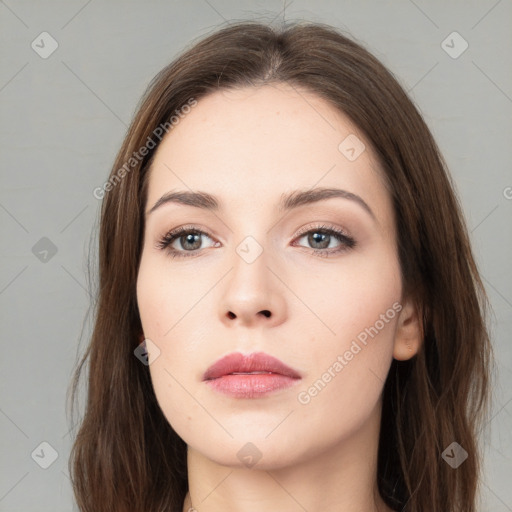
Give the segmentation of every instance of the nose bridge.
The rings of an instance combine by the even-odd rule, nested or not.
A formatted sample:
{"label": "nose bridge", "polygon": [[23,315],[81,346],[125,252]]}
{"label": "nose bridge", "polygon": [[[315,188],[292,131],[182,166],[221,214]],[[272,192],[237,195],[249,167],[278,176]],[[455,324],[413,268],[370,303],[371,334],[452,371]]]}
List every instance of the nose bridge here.
{"label": "nose bridge", "polygon": [[[249,276],[259,275],[260,281],[269,270],[266,265],[272,266],[271,259],[271,236],[273,232],[270,225],[271,219],[265,215],[265,209],[262,204],[245,204],[239,203],[236,211],[244,211],[243,218],[248,220],[245,222],[233,222],[231,235],[235,243],[233,247],[234,251],[233,258],[234,271],[243,275],[247,274],[246,278],[252,278]],[[249,193],[246,197],[250,197]]]}
{"label": "nose bridge", "polygon": [[261,243],[252,235],[247,235],[235,248],[233,259],[233,271],[230,279],[239,287],[243,294],[249,296],[265,293],[267,288],[270,284],[268,276],[270,272],[269,267],[269,259],[270,251],[267,244],[263,242]]}
{"label": "nose bridge", "polygon": [[[252,323],[260,319],[271,318],[275,319],[279,317],[283,309],[279,289],[279,280],[273,275],[271,257],[271,250],[266,248],[267,243],[261,243],[252,235],[247,235],[235,246],[231,265],[232,269],[227,278],[227,284],[224,288],[220,313],[222,317],[233,319],[238,318],[241,322]],[[265,236],[266,231],[262,230],[263,235],[258,236]]]}

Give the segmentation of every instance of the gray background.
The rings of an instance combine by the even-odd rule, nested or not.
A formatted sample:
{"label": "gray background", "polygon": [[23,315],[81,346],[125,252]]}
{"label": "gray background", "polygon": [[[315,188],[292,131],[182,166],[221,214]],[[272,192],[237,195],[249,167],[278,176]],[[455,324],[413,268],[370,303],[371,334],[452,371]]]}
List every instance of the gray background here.
{"label": "gray background", "polygon": [[[78,351],[82,349],[92,326],[85,319],[90,299],[86,270],[89,244],[96,231],[100,203],[91,192],[105,182],[136,105],[149,80],[183,48],[228,20],[253,19],[306,19],[334,24],[364,43],[396,75],[421,110],[451,168],[465,212],[474,250],[493,306],[492,331],[498,366],[493,412],[485,438],[486,454],[482,512],[512,511],[512,402],[512,346],[510,342],[512,302],[512,176],[511,169],[512,99],[511,32],[512,8],[511,0],[453,1],[398,0],[394,1],[288,1],[285,11],[283,1],[193,0],[189,2],[165,1],[8,1],[0,2],[0,37],[1,43],[0,96],[2,183],[0,199],[1,238],[3,243],[0,289],[2,339],[0,415],[1,449],[0,511],[75,511],[67,468],[72,436],[65,410],[66,393]],[[470,44],[466,51],[455,59],[446,52],[441,43],[455,30]],[[59,43],[56,51],[44,59],[30,46],[34,40],[45,51],[51,49],[49,36],[37,36],[46,31]],[[58,452],[58,458],[45,470],[38,465],[50,462],[51,450],[39,443],[46,441]],[[50,246],[48,238],[58,252],[41,253]],[[461,49],[461,40],[455,40],[453,52]],[[84,324],[83,344],[78,341]]]}

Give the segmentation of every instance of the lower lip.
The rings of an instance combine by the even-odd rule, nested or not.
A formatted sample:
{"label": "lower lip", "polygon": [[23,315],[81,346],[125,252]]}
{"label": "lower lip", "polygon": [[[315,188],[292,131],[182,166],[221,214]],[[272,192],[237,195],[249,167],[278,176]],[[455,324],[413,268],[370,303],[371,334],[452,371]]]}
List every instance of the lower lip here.
{"label": "lower lip", "polygon": [[294,378],[278,374],[241,374],[237,375],[227,375],[214,379],[205,382],[216,391],[238,398],[256,398],[261,397],[281,389],[284,389],[294,385],[299,379]]}

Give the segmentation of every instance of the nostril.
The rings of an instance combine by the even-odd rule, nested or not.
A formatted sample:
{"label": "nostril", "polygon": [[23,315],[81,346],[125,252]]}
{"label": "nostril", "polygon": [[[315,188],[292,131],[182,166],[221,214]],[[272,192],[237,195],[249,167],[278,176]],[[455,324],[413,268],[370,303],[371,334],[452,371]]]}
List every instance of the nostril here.
{"label": "nostril", "polygon": [[271,314],[270,311],[266,310],[264,310],[263,309],[262,314],[268,318],[268,316],[269,318]]}

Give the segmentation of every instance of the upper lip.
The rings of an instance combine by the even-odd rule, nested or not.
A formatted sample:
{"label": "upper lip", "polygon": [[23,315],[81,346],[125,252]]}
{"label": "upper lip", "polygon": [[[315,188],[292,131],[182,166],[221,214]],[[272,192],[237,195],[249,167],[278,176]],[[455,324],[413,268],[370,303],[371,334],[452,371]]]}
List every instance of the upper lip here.
{"label": "upper lip", "polygon": [[300,374],[295,370],[274,357],[262,352],[245,355],[241,353],[237,352],[223,357],[217,361],[207,369],[202,380],[212,380],[232,373],[269,372],[279,374],[293,378],[301,378]]}

